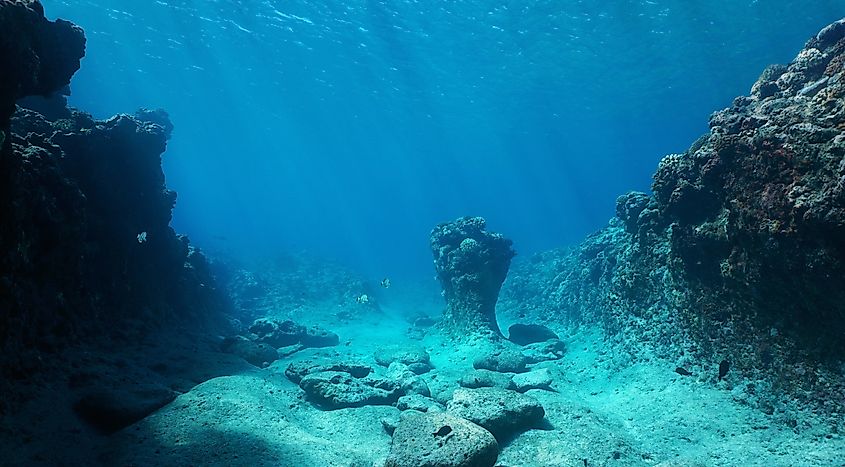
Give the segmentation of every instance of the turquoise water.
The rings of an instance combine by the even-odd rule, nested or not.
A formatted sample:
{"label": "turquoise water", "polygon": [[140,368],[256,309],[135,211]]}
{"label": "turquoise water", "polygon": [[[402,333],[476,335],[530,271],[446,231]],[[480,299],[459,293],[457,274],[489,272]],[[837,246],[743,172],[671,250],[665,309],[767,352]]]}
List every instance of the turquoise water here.
{"label": "turquoise water", "polygon": [[169,186],[180,193],[173,226],[207,249],[259,255],[302,248],[337,259],[371,275],[398,277],[432,273],[428,234],[433,225],[465,214],[487,217],[490,228],[512,237],[521,255],[576,242],[611,218],[616,196],[630,189],[647,190],[657,161],[666,153],[682,151],[706,129],[707,116],[747,91],[765,65],[790,61],[806,39],[825,25],[845,15],[842,1],[523,1],[357,1],[349,2],[192,0],[172,1],[104,0],[44,0],[48,16],[71,18],[88,32],[88,54],[72,85],[71,104],[103,117],[144,106],[166,108],[177,127],[164,161]]}

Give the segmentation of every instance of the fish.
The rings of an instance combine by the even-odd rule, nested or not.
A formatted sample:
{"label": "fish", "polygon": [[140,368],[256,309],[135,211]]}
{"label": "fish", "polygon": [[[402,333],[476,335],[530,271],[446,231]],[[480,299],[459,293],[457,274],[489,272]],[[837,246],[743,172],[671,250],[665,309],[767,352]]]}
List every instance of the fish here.
{"label": "fish", "polygon": [[391,282],[389,278],[385,278],[381,281],[380,285],[385,288],[389,288],[391,286]]}
{"label": "fish", "polygon": [[730,368],[730,362],[727,360],[722,360],[719,365],[719,367],[718,380],[721,381],[727,374]]}
{"label": "fish", "polygon": [[686,369],[681,367],[677,367],[675,370],[676,373],[683,376],[692,376],[692,373],[687,370]]}
{"label": "fish", "polygon": [[137,240],[139,244],[142,244],[146,242],[147,240],[147,232],[146,231],[139,233],[137,236]]}

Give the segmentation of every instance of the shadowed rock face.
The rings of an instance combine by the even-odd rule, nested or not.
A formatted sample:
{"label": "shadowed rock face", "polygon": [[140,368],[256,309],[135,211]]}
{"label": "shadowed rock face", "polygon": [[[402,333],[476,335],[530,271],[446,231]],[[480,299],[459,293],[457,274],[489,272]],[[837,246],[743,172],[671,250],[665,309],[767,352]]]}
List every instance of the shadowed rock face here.
{"label": "shadowed rock face", "polygon": [[[133,342],[152,331],[178,324],[191,324],[192,328],[220,324],[225,302],[215,290],[207,259],[169,226],[177,194],[166,187],[160,161],[172,128],[164,111],[143,111],[136,116],[120,115],[101,122],[82,112],[66,108],[62,97],[20,102],[39,109],[39,113],[14,104],[26,95],[49,95],[66,87],[84,53],[85,41],[82,30],[68,22],[45,20],[40,2],[0,0],[0,137],[3,141],[0,156],[0,339],[0,391],[5,395],[35,372],[70,345],[110,339],[114,342]],[[12,400],[6,396],[0,403],[0,414]]]}
{"label": "shadowed rock face", "polygon": [[495,307],[501,287],[507,275],[511,260],[516,255],[512,247],[512,241],[499,234],[486,231],[486,221],[479,217],[464,217],[452,222],[441,224],[433,229],[430,239],[437,277],[441,284],[447,304],[443,324],[446,329],[461,334],[491,333],[497,336],[501,335],[495,316]]}
{"label": "shadowed rock face", "polygon": [[85,38],[81,29],[69,22],[61,20],[49,21],[45,18],[43,8],[38,0],[0,0],[0,71],[0,129],[6,129],[10,117],[15,109],[15,100],[30,95],[48,95],[67,85],[73,75],[80,68],[80,61],[85,52]]}

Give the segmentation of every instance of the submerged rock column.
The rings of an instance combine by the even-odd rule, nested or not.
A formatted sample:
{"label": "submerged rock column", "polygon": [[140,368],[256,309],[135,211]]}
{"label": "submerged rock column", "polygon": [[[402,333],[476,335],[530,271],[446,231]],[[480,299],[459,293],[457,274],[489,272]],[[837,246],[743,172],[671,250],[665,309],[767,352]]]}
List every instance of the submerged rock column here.
{"label": "submerged rock column", "polygon": [[463,217],[451,222],[441,224],[434,228],[431,234],[430,241],[437,277],[441,284],[447,304],[442,323],[445,330],[461,335],[478,334],[490,334],[501,337],[495,314],[495,307],[500,289],[507,275],[511,260],[515,255],[511,241],[500,234],[486,231],[486,221],[480,217]]}

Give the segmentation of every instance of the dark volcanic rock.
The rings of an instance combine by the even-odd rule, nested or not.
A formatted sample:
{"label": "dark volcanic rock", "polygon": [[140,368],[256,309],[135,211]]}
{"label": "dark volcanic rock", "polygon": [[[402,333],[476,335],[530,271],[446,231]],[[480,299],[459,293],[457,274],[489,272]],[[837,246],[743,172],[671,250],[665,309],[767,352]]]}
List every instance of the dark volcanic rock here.
{"label": "dark volcanic rock", "polygon": [[504,238],[501,234],[488,232],[486,228],[486,221],[479,217],[464,217],[451,222],[438,225],[431,233],[430,242],[434,257],[436,273],[444,292],[447,306],[443,320],[444,326],[458,335],[476,334],[484,331],[500,337],[500,333],[495,314],[495,307],[501,286],[507,275],[511,260],[515,255],[511,240]]}
{"label": "dark volcanic rock", "polygon": [[385,462],[385,467],[429,466],[434,467],[493,467],[498,456],[499,447],[493,436],[486,430],[473,423],[446,413],[429,413],[423,414],[404,415],[394,433],[390,452]]}
{"label": "dark volcanic rock", "polygon": [[558,339],[558,335],[546,326],[534,324],[518,324],[510,325],[509,330],[508,340],[519,345],[526,345],[534,343],[542,342],[553,339]]}

